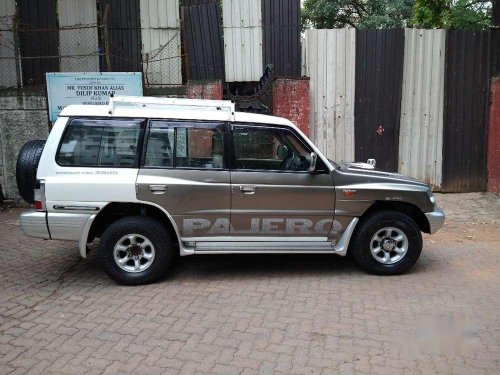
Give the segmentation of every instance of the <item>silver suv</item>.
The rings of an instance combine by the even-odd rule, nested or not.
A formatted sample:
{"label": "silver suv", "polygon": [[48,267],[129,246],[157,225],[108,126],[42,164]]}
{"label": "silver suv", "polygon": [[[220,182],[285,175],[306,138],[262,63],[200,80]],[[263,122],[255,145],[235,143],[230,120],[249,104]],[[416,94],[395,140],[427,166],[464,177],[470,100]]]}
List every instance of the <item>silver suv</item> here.
{"label": "silver suv", "polygon": [[107,273],[115,280],[124,284],[141,284],[162,278],[177,251],[180,255],[243,253],[327,253],[345,255],[349,251],[358,265],[368,272],[385,275],[404,273],[416,263],[422,250],[421,232],[434,233],[444,224],[444,214],[436,205],[431,189],[425,184],[400,175],[376,170],[373,162],[338,164],[327,159],[302,132],[286,119],[261,115],[235,112],[234,103],[223,101],[150,98],[144,97],[112,97],[109,106],[68,106],[61,113],[46,141],[31,141],[24,146],[19,155],[17,175],[19,188],[24,199],[35,205],[35,210],[21,214],[20,222],[25,235],[42,238],[77,241],[81,256],[86,257],[89,243],[99,237],[98,255]]}

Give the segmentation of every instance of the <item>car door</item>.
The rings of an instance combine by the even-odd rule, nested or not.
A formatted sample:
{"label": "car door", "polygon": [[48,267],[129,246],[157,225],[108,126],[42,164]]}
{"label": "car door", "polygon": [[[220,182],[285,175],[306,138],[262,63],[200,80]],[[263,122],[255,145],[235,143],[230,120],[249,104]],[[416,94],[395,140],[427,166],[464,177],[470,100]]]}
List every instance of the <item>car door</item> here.
{"label": "car door", "polygon": [[310,240],[315,237],[325,239],[332,228],[334,213],[335,192],[332,177],[325,165],[320,160],[315,173],[309,171],[311,160],[311,151],[296,133],[289,128],[283,127],[242,124],[231,125],[232,152],[231,185],[232,206],[231,211],[231,237],[244,239],[249,236],[278,238],[287,237],[283,240],[292,240],[297,237],[306,237]]}
{"label": "car door", "polygon": [[224,155],[226,131],[224,123],[186,121],[152,120],[149,125],[143,152],[142,165],[139,172],[137,182],[139,200],[154,203],[166,210],[173,219],[183,239],[229,235],[230,201],[230,174],[225,165]]}

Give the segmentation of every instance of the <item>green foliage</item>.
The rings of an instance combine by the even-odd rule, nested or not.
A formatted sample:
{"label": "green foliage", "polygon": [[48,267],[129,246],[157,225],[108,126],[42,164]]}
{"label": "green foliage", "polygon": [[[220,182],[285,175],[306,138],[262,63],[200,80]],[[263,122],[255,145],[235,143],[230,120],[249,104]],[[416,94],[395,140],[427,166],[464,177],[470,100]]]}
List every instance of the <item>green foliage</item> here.
{"label": "green foliage", "polygon": [[364,29],[371,28],[396,28],[405,27],[412,16],[412,11],[415,0],[305,0],[303,5],[302,14],[302,23],[304,27],[311,26],[318,28],[340,28],[348,26]]}
{"label": "green foliage", "polygon": [[341,28],[350,26],[360,29],[387,28],[415,27],[424,28],[485,29],[491,25],[491,0],[485,0],[304,0],[302,14],[302,24],[303,28],[311,26],[317,28]]}
{"label": "green foliage", "polygon": [[488,28],[491,24],[491,1],[479,0],[416,0],[414,9],[413,26],[421,28],[467,29],[479,30]]}

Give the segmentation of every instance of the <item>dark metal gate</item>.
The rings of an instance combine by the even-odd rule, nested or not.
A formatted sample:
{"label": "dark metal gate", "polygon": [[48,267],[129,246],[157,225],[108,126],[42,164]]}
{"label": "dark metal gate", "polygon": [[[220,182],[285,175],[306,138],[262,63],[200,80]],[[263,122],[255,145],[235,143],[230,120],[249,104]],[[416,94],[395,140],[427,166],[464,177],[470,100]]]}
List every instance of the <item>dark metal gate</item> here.
{"label": "dark metal gate", "polygon": [[101,20],[106,25],[102,30],[101,38],[105,56],[109,54],[109,60],[105,59],[101,63],[101,71],[128,72],[134,72],[141,71],[141,38],[139,0],[99,0]]}
{"label": "dark metal gate", "polygon": [[55,0],[40,0],[36,1],[20,0],[18,2],[20,16],[19,39],[21,56],[24,58],[21,61],[23,86],[38,85],[45,85],[45,72],[59,72],[59,32],[57,28],[56,5]]}
{"label": "dark metal gate", "polygon": [[357,161],[365,161],[369,158],[375,158],[377,162],[377,167],[389,171],[397,171],[398,167],[399,131],[401,104],[403,65],[404,57],[404,30],[400,29],[392,30],[370,30],[356,31],[356,64],[355,87],[355,157]]}
{"label": "dark metal gate", "polygon": [[442,190],[456,192],[479,191],[486,189],[487,175],[486,161],[487,155],[487,135],[490,77],[490,31],[469,31],[449,30],[446,36],[445,100],[444,113],[443,158],[443,173]]}
{"label": "dark metal gate", "polygon": [[183,2],[182,13],[182,23],[185,46],[187,52],[188,70],[188,78],[191,80],[209,80],[220,79],[224,81],[225,76],[224,67],[224,49],[221,32],[221,21],[220,8],[217,0],[188,0]]}
{"label": "dark metal gate", "polygon": [[264,55],[264,65],[272,64],[274,73],[278,76],[300,77],[301,73],[300,42],[300,0],[262,0],[262,4]]}

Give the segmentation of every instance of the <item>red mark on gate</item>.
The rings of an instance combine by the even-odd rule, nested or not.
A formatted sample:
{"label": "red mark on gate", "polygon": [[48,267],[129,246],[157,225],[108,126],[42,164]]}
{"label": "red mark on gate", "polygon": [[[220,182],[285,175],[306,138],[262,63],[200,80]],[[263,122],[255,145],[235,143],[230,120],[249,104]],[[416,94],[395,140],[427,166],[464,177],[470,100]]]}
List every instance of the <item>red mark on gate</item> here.
{"label": "red mark on gate", "polygon": [[381,126],[379,126],[377,130],[378,135],[382,136],[383,132],[384,132],[384,128]]}

